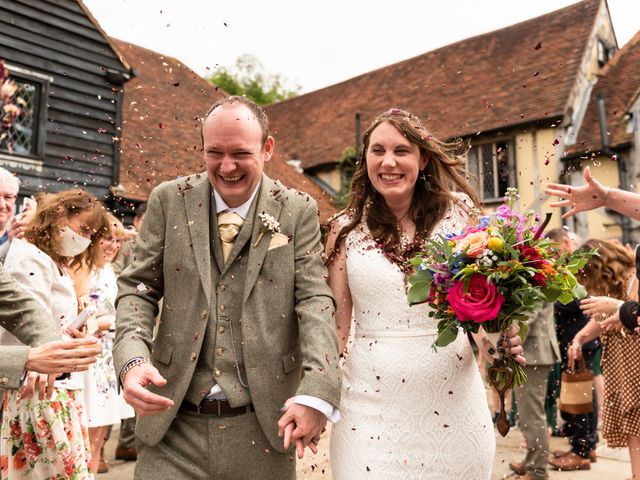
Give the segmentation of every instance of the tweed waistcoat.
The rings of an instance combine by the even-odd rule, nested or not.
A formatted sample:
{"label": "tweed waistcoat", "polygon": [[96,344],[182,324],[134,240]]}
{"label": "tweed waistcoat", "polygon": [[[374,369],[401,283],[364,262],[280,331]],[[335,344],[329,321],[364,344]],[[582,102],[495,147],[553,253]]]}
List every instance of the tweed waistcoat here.
{"label": "tweed waistcoat", "polygon": [[212,284],[211,288],[215,290],[210,307],[209,321],[205,330],[203,342],[197,365],[185,398],[192,403],[197,404],[208,394],[215,381],[221,388],[232,407],[251,404],[250,390],[242,384],[248,385],[243,359],[241,322],[243,291],[247,270],[248,254],[251,247],[250,242],[257,203],[255,199],[235,241],[233,249],[227,261],[223,263],[222,250],[217,223],[215,205],[211,204],[211,229],[210,234],[212,255],[211,260],[212,271],[217,271],[218,284]]}

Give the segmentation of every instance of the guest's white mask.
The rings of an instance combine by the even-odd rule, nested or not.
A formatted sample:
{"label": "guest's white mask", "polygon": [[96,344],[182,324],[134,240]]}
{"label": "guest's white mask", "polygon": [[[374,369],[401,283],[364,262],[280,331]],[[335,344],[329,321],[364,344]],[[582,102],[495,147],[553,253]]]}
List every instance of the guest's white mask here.
{"label": "guest's white mask", "polygon": [[85,251],[91,243],[91,239],[86,238],[76,233],[69,227],[65,227],[62,231],[62,239],[60,255],[66,257],[74,257]]}

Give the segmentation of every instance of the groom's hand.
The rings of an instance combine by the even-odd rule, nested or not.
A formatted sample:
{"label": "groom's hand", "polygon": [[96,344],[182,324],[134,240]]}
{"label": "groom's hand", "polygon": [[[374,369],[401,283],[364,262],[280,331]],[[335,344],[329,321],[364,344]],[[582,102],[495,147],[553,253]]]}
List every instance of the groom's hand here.
{"label": "groom's hand", "polygon": [[167,410],[174,405],[173,401],[165,397],[153,393],[146,389],[148,385],[152,384],[158,387],[163,387],[168,382],[159,373],[157,369],[149,363],[143,363],[134,367],[126,373],[124,380],[124,400],[131,405],[138,415],[142,416],[158,414]]}
{"label": "groom's hand", "polygon": [[292,402],[288,400],[285,406],[285,412],[278,423],[279,431],[278,435],[284,439],[284,448],[288,450],[292,440],[295,441],[298,458],[303,458],[305,447],[309,447],[313,453],[317,453],[317,445],[320,436],[326,424],[327,420],[326,416],[320,411],[310,407]]}

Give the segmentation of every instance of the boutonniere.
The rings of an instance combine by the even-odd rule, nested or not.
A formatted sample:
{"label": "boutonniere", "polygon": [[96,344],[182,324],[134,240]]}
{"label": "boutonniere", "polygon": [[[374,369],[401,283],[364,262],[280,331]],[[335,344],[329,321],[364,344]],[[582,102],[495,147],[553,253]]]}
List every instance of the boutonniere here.
{"label": "boutonniere", "polygon": [[280,223],[273,216],[266,213],[260,213],[259,216],[263,226],[253,246],[255,248],[259,243],[267,232],[276,233],[280,233]]}

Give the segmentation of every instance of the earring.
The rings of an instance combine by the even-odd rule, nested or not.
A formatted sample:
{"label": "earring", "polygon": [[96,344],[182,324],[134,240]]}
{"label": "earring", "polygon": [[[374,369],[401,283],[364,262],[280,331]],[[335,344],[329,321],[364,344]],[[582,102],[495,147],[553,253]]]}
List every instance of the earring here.
{"label": "earring", "polygon": [[422,181],[425,192],[428,193],[431,191],[431,187],[430,183],[427,178],[427,176],[424,170],[420,171],[419,179]]}

